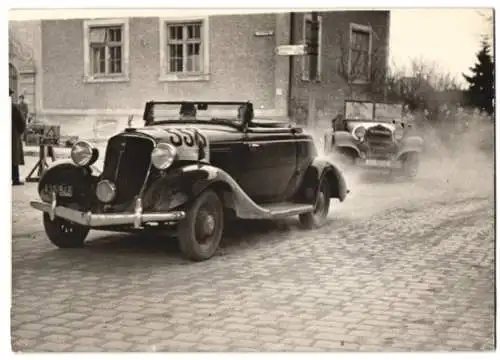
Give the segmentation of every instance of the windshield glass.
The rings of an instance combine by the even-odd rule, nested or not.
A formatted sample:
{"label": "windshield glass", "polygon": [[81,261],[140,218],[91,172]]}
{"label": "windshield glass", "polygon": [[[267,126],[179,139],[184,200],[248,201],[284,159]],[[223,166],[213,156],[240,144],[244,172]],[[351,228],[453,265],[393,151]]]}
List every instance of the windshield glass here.
{"label": "windshield glass", "polygon": [[151,102],[147,104],[144,119],[147,124],[165,123],[170,121],[175,122],[183,121],[190,122],[215,122],[220,121],[230,123],[237,125],[242,123],[244,114],[252,106],[246,103],[236,103],[208,102],[203,103],[199,102]]}
{"label": "windshield glass", "polygon": [[351,102],[349,101],[345,103],[345,118],[348,120],[369,121],[373,121],[373,103],[369,102]]}
{"label": "windshield glass", "polygon": [[375,106],[375,120],[382,122],[391,122],[394,120],[401,120],[402,116],[403,108],[403,104],[392,104],[377,103]]}
{"label": "windshield glass", "polygon": [[345,118],[348,120],[358,121],[392,122],[395,120],[402,120],[403,104],[378,103],[355,101],[349,101],[345,103]]}

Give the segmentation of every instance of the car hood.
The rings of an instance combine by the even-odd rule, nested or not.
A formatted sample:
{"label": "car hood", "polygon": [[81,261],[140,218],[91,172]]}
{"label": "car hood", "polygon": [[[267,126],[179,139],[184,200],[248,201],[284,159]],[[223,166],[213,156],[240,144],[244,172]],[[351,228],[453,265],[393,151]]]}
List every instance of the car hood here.
{"label": "car hood", "polygon": [[202,135],[212,144],[228,141],[234,141],[242,136],[238,130],[229,126],[219,125],[193,124],[171,124],[167,125],[150,126],[132,129],[128,129],[124,134],[131,134],[138,133],[153,138],[158,141],[172,142],[174,134],[178,134],[183,136],[187,133],[192,133],[197,132]]}
{"label": "car hood", "polygon": [[[157,142],[166,142],[174,145],[177,149],[177,160],[189,160],[196,161],[201,160],[206,162],[210,162],[210,148],[217,144],[241,140],[243,134],[237,129],[226,125],[194,124],[174,124],[150,126],[139,128],[128,128],[117,136],[145,136]],[[201,159],[199,159],[200,152],[200,148],[199,144],[201,144],[205,150]]]}

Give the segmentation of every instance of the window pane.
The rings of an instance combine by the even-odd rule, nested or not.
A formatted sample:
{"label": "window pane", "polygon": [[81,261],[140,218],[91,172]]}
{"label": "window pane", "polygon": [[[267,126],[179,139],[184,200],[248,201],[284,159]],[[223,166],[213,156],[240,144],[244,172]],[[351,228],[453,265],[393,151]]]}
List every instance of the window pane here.
{"label": "window pane", "polygon": [[201,24],[190,24],[192,25],[187,25],[187,38],[191,40],[196,39],[200,39],[201,31],[200,32]]}
{"label": "window pane", "polygon": [[181,59],[183,55],[182,48],[182,44],[170,44],[169,47],[169,57],[171,58],[175,58],[180,57]]}
{"label": "window pane", "polygon": [[182,25],[169,25],[169,39],[172,40],[182,40]]}
{"label": "window pane", "polygon": [[109,41],[114,42],[121,42],[121,29],[119,28],[112,28],[110,29],[109,30]]}
{"label": "window pane", "polygon": [[182,58],[171,58],[169,61],[169,71],[172,72],[182,72]]}
{"label": "window pane", "polygon": [[200,61],[200,56],[197,55],[187,56],[187,62],[186,67],[187,67],[186,71],[193,72],[199,72],[201,68]]}
{"label": "window pane", "polygon": [[182,44],[170,44],[169,47],[169,71],[172,72],[182,72],[183,70],[183,53]]}
{"label": "window pane", "polygon": [[351,76],[357,79],[368,79],[368,63],[369,57],[367,52],[352,50],[351,59]]}
{"label": "window pane", "polygon": [[352,45],[353,48],[368,51],[369,49],[369,33],[362,31],[353,30],[352,33],[351,41]]}
{"label": "window pane", "polygon": [[110,73],[121,73],[122,51],[122,50],[121,46],[117,46],[115,47],[110,47],[109,50],[109,69]]}
{"label": "window pane", "polygon": [[106,29],[104,28],[91,28],[89,31],[89,43],[92,44],[104,44],[106,36]]}
{"label": "window pane", "polygon": [[105,73],[105,48],[103,47],[98,47],[96,48],[92,48],[92,55],[93,73],[96,74],[100,74]]}
{"label": "window pane", "polygon": [[200,44],[198,43],[194,44],[188,44],[187,47],[187,52],[188,56],[191,55],[199,55],[200,53]]}

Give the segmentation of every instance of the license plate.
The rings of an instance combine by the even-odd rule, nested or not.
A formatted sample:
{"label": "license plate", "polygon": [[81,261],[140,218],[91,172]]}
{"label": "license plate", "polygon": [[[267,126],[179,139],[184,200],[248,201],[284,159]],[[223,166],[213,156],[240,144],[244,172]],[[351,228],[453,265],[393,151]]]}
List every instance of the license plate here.
{"label": "license plate", "polygon": [[366,161],[366,165],[372,166],[383,167],[392,167],[392,162],[388,160],[383,160],[367,159]]}
{"label": "license plate", "polygon": [[73,195],[73,189],[71,185],[59,184],[53,184],[49,185],[45,185],[45,192],[51,194],[54,192],[58,195],[62,197],[72,197]]}

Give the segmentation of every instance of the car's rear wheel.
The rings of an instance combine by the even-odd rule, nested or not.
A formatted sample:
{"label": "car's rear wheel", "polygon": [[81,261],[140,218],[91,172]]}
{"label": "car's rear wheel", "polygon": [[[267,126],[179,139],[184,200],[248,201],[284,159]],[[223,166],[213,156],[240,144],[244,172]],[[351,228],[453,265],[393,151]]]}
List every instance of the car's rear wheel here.
{"label": "car's rear wheel", "polygon": [[180,249],[185,256],[194,261],[202,261],[211,258],[215,253],[221,241],[224,225],[224,211],[223,206],[219,197],[213,190],[210,189],[205,191],[195,200],[187,211],[186,217],[179,225],[178,232]]}
{"label": "car's rear wheel", "polygon": [[316,228],[323,226],[326,222],[330,207],[330,191],[329,184],[325,176],[323,176],[320,181],[317,192],[316,197],[314,211],[310,213],[306,213],[299,215],[299,219],[301,223],[304,227],[309,229]]}
{"label": "car's rear wheel", "polygon": [[420,163],[420,159],[418,154],[416,153],[408,153],[403,162],[403,171],[405,176],[409,178],[414,178],[417,176],[419,168]]}
{"label": "car's rear wheel", "polygon": [[43,223],[45,231],[50,241],[56,246],[60,248],[75,248],[82,247],[90,229],[89,228],[66,220],[61,218],[56,217],[52,221],[48,213],[43,213]]}

